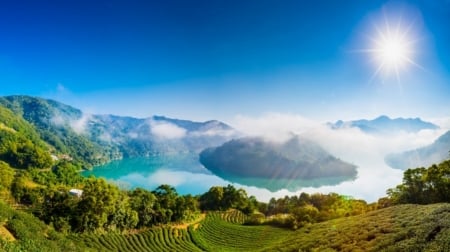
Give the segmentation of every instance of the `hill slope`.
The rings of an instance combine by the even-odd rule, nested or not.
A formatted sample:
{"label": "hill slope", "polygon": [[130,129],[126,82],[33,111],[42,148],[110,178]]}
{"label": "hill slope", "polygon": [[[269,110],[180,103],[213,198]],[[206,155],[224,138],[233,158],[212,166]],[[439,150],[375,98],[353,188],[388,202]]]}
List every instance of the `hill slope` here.
{"label": "hill slope", "polygon": [[450,144],[450,130],[443,135],[438,138],[435,142],[430,145],[414,150],[407,151],[402,153],[394,153],[386,156],[385,160],[387,164],[393,168],[405,170],[409,168],[424,167],[428,167],[434,164],[439,163],[449,158]]}
{"label": "hill slope", "polygon": [[200,160],[203,165],[214,173],[226,173],[238,176],[277,179],[275,178],[288,179],[308,179],[328,177],[351,176],[356,175],[356,166],[344,162],[332,156],[319,146],[311,141],[294,137],[287,142],[280,144],[267,141],[261,138],[243,138],[230,141],[217,148],[211,148],[203,151],[200,155]]}
{"label": "hill slope", "polygon": [[31,167],[38,168],[50,168],[52,161],[48,149],[49,146],[40,138],[39,134],[32,125],[6,108],[5,108],[0,105],[0,160],[4,161],[16,168],[27,168]]}
{"label": "hill slope", "polygon": [[350,251],[450,251],[450,204],[446,203],[429,205],[400,205],[374,211],[357,216],[342,218],[306,226],[295,231],[268,226],[247,226],[237,223],[229,222],[217,213],[211,211],[204,220],[188,227],[188,230],[169,227],[156,227],[141,233],[129,235],[119,235],[114,233],[102,235],[86,235],[76,238],[81,242],[100,251],[164,251],[168,250],[187,251]]}
{"label": "hill slope", "polygon": [[35,127],[41,138],[53,148],[55,154],[75,160],[89,166],[100,164],[115,159],[120,159],[124,157],[135,157],[169,153],[192,152],[198,153],[205,148],[222,144],[238,134],[233,128],[219,121],[196,122],[185,120],[173,119],[161,116],[155,116],[143,119],[110,115],[99,115],[85,114],[80,110],[56,101],[26,96],[8,96],[0,98],[0,105],[9,109]]}
{"label": "hill slope", "polygon": [[265,251],[450,251],[450,204],[446,203],[426,205],[400,205],[371,212],[358,216],[337,219],[312,225],[308,227],[301,228],[288,238],[282,241],[277,245],[265,249]]}
{"label": "hill slope", "polygon": [[54,154],[74,160],[88,166],[99,164],[104,162],[110,159],[108,146],[102,146],[95,142],[90,140],[87,136],[81,134],[74,129],[73,125],[83,117],[82,111],[69,106],[52,100],[48,100],[40,98],[25,96],[8,96],[6,97],[0,97],[0,104],[11,110],[17,115],[21,117],[34,126],[43,140],[53,147]]}

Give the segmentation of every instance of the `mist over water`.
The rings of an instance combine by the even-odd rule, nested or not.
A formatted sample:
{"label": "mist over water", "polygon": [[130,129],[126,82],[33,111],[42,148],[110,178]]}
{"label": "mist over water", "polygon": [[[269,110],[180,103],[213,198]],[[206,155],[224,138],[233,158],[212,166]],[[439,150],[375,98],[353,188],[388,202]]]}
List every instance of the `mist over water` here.
{"label": "mist over water", "polygon": [[[213,186],[225,186],[229,184],[245,189],[249,195],[255,195],[258,200],[267,202],[273,197],[283,197],[287,195],[297,195],[302,192],[313,193],[328,193],[333,192],[372,202],[386,195],[386,190],[394,187],[402,182],[403,171],[389,167],[384,160],[385,156],[390,153],[409,150],[429,145],[448,130],[446,126],[441,124],[441,128],[436,130],[424,130],[414,133],[398,132],[391,135],[373,135],[367,134],[356,128],[331,129],[323,124],[315,123],[309,120],[304,124],[299,116],[292,117],[288,115],[278,116],[270,115],[265,117],[255,118],[240,117],[234,126],[244,134],[261,136],[282,141],[291,134],[295,134],[307,137],[320,145],[331,154],[336,157],[357,166],[357,178],[330,178],[310,180],[303,180],[247,178],[229,176],[221,174],[215,175],[200,164],[198,153],[189,153],[165,155],[118,160],[82,173],[86,176],[92,175],[105,178],[124,188],[133,188],[140,187],[151,190],[162,184],[169,184],[175,187],[180,194],[201,194],[209,190]],[[279,125],[284,125],[281,131]]]}

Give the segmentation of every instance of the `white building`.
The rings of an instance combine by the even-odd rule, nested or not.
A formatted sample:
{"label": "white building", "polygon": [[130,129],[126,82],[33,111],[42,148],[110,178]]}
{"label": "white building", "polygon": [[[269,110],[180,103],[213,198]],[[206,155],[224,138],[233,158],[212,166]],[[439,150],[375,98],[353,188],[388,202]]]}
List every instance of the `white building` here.
{"label": "white building", "polygon": [[82,196],[83,190],[79,189],[70,189],[69,191],[69,195],[70,194],[74,196],[76,196],[80,198]]}

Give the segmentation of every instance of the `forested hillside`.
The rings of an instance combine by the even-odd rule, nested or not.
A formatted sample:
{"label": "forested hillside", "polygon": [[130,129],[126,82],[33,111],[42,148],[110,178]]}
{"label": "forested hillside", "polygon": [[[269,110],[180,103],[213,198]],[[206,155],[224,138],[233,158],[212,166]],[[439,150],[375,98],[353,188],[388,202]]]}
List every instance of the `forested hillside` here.
{"label": "forested hillside", "polygon": [[11,110],[16,115],[35,127],[35,130],[47,144],[52,154],[59,158],[72,160],[87,168],[113,160],[125,157],[137,157],[191,152],[198,153],[206,148],[219,145],[239,134],[233,129],[224,123],[217,121],[195,122],[187,120],[172,119],[161,116],[155,116],[148,118],[137,118],[108,115],[97,115],[84,113],[80,110],[53,100],[27,96],[7,96],[0,98],[0,105]]}
{"label": "forested hillside", "polygon": [[110,159],[109,146],[102,146],[92,141],[86,136],[77,132],[71,127],[71,123],[81,119],[82,112],[69,106],[54,101],[34,97],[22,96],[8,96],[6,97],[0,97],[0,105],[10,109],[16,115],[21,117],[34,126],[36,130],[39,134],[43,141],[47,142],[53,154],[60,158],[69,159],[88,167],[106,162]]}

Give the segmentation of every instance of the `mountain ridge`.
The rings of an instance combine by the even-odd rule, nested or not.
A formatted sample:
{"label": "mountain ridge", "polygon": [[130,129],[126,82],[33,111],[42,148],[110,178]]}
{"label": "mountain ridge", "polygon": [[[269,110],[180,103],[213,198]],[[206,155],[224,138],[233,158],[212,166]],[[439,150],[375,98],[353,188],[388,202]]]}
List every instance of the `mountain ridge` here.
{"label": "mountain ridge", "polygon": [[392,134],[400,132],[415,133],[421,130],[428,129],[438,129],[440,127],[430,122],[424,121],[418,117],[414,118],[391,118],[385,115],[382,115],[372,120],[362,119],[349,121],[345,121],[339,120],[334,123],[327,123],[328,126],[333,129],[338,129],[345,128],[349,127],[358,128],[362,131],[369,134]]}
{"label": "mountain ridge", "polygon": [[85,114],[81,110],[54,100],[22,95],[0,97],[0,104],[26,120],[36,127],[41,137],[55,149],[55,153],[62,155],[69,153],[73,159],[89,167],[105,163],[117,159],[128,157],[146,156],[171,152],[199,152],[205,148],[223,143],[239,133],[230,126],[217,120],[201,122],[169,118],[164,116],[154,116],[146,118],[137,118],[125,116]]}
{"label": "mountain ridge", "polygon": [[432,144],[416,149],[398,153],[391,153],[385,157],[385,162],[392,168],[405,170],[409,168],[423,167],[427,167],[441,162],[445,160],[450,158],[450,130],[449,130],[438,138]]}
{"label": "mountain ridge", "polygon": [[305,180],[332,177],[352,177],[356,176],[356,166],[352,165],[334,157],[317,144],[305,139],[296,136],[283,143],[276,143],[266,140],[261,137],[249,137],[234,139],[225,143],[221,146],[206,149],[200,153],[200,161],[207,169],[220,176],[234,176],[248,178],[281,179],[288,179],[292,180],[301,179]]}

